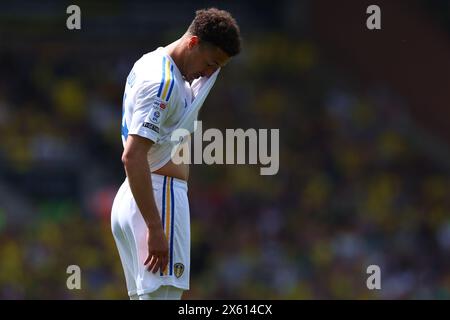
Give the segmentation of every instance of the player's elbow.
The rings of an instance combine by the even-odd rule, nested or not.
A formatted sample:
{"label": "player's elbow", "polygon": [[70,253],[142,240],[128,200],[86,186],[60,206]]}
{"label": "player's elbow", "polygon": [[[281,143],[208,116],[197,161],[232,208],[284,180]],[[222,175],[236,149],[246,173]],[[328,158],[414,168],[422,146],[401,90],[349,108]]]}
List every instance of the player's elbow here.
{"label": "player's elbow", "polygon": [[128,165],[130,161],[130,157],[129,156],[125,154],[125,151],[122,155],[121,160],[124,166],[127,167],[127,165]]}
{"label": "player's elbow", "polygon": [[125,168],[129,168],[137,165],[141,162],[145,160],[145,157],[144,157],[138,153],[134,152],[125,152],[127,151],[123,152],[121,159],[123,164]]}
{"label": "player's elbow", "polygon": [[122,162],[127,169],[134,166],[140,166],[147,162],[147,156],[152,144],[150,140],[142,138],[138,136],[129,136],[128,140],[121,158]]}

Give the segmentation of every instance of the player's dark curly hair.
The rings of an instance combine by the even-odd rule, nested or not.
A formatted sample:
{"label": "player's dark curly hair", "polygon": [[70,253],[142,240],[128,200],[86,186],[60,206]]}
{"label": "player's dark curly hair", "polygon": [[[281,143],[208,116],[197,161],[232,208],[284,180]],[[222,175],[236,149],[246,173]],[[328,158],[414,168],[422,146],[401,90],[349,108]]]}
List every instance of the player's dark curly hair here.
{"label": "player's dark curly hair", "polygon": [[218,47],[231,57],[237,55],[241,49],[240,29],[235,20],[229,12],[215,8],[197,10],[195,17],[188,29],[189,33],[198,37],[199,37],[200,41],[206,42],[214,45]]}

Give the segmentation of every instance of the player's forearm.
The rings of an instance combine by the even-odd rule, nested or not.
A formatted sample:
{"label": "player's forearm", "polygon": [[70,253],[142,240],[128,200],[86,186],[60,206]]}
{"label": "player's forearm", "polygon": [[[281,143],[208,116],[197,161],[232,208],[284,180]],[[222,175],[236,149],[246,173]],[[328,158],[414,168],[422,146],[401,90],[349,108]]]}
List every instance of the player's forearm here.
{"label": "player's forearm", "polygon": [[149,166],[146,158],[140,157],[130,158],[123,162],[131,190],[135,200],[148,228],[152,229],[161,227],[161,221],[154,198]]}

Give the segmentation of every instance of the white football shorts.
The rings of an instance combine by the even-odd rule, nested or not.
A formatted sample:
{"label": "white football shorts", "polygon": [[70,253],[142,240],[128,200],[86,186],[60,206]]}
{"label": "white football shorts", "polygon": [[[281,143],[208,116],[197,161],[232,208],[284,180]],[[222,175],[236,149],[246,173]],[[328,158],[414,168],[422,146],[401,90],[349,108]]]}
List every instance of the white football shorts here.
{"label": "white football shorts", "polygon": [[185,290],[189,290],[190,260],[190,216],[187,192],[187,182],[179,179],[156,174],[152,174],[152,185],[155,199],[169,246],[169,261],[165,273],[159,272],[153,273],[147,270],[144,263],[148,255],[147,234],[147,227],[134,199],[127,178],[123,183],[117,193],[112,206],[111,220],[112,232],[117,246],[124,271],[129,296],[136,295],[141,295],[153,292],[161,286],[173,286]]}

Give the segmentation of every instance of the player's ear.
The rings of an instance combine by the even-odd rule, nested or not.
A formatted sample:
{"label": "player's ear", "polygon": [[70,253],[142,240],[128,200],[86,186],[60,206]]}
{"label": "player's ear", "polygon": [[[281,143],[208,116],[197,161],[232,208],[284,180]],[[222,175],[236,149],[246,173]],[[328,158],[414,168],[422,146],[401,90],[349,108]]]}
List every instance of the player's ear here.
{"label": "player's ear", "polygon": [[199,38],[197,36],[193,35],[191,36],[190,37],[188,41],[188,48],[191,49],[197,45],[199,44]]}

